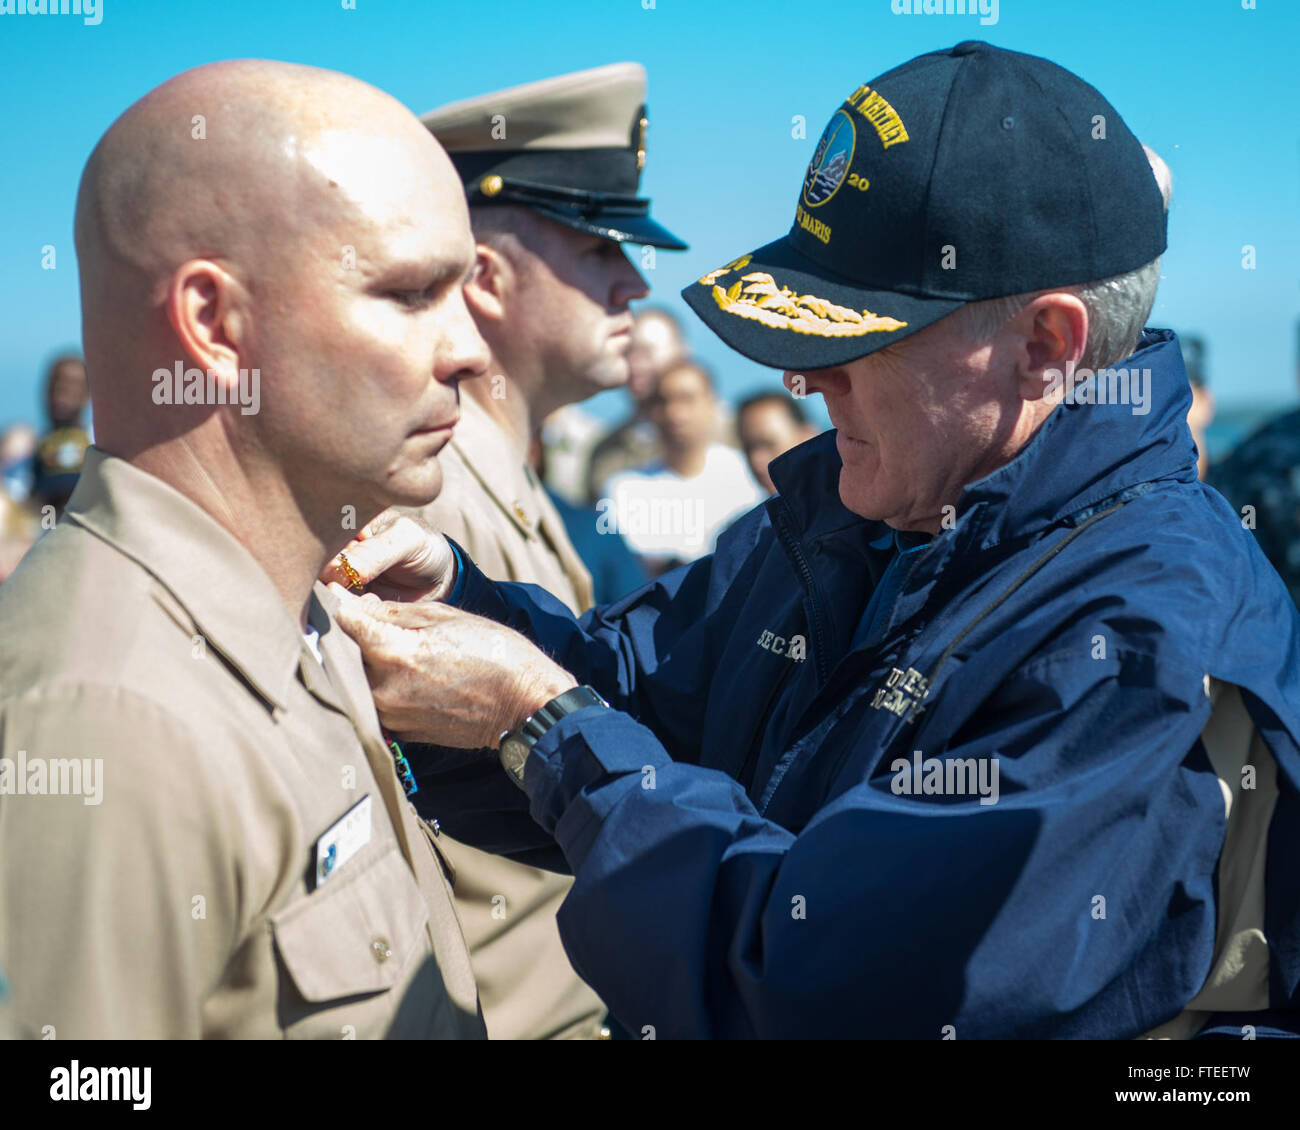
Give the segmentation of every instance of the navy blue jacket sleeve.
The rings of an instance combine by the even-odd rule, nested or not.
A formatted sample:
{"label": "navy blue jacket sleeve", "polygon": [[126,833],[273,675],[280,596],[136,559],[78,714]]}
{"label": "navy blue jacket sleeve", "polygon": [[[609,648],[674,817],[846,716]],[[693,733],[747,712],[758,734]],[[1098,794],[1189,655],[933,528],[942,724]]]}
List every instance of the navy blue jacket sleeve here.
{"label": "navy blue jacket sleeve", "polygon": [[[721,541],[718,553],[679,568],[608,606],[593,609],[580,619],[544,589],[533,585],[490,581],[454,542],[458,565],[454,602],[466,610],[505,623],[529,637],[581,682],[592,685],[608,702],[652,727],[671,756],[696,761],[713,658],[726,641],[745,593],[744,574],[758,540],[772,537],[765,509],[760,506],[734,524]],[[423,817],[436,820],[451,835],[475,847],[548,869],[564,870],[566,866],[552,839],[528,816],[526,799],[505,775],[492,752],[451,750],[410,742],[404,746],[420,788],[412,800]]]}
{"label": "navy blue jacket sleeve", "polygon": [[764,508],[759,506],[742,518],[721,538],[717,552],[674,570],[612,604],[594,608],[578,619],[559,601],[535,585],[491,582],[467,559],[459,607],[509,625],[529,637],[579,681],[593,686],[606,700],[648,726],[676,760],[698,761],[705,706],[716,661],[730,638],[738,614],[749,594],[747,573],[756,570],[762,558],[759,542],[774,537]]}
{"label": "navy blue jacket sleeve", "polygon": [[[619,713],[591,707],[567,717],[544,736],[527,763],[525,782],[533,816],[561,845],[577,880],[558,918],[574,966],[634,1034],[661,1038],[818,1037],[942,1038],[950,1026],[956,1038],[1079,1036],[1102,1015],[1108,1031],[1137,1035],[1176,1014],[1201,986],[1214,937],[1213,873],[1224,823],[1218,780],[1197,761],[1197,734],[1206,717],[1198,673],[1107,663],[1063,690],[1057,660],[1026,667],[998,694],[981,722],[936,755],[1004,759],[1008,767],[999,803],[895,795],[888,774],[847,770],[826,803],[797,835],[762,817],[734,779],[716,771],[673,761],[648,729]],[[1150,969],[1143,1000],[1114,987],[1134,967]],[[1052,788],[1029,787],[1039,775],[1053,779]]]}

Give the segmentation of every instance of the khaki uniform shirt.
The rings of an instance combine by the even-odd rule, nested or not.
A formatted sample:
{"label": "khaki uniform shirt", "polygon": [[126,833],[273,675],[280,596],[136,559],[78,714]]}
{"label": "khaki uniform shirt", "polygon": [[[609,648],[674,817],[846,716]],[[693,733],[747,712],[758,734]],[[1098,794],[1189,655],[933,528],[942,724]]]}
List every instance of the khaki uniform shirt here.
{"label": "khaki uniform shirt", "polygon": [[[596,1038],[606,1009],[597,996],[572,970],[560,940],[555,917],[573,879],[450,842],[444,834],[439,843],[454,861],[457,906],[469,945],[490,1039]],[[426,521],[458,542],[488,577],[539,584],[578,613],[592,605],[592,579],[571,544],[556,511],[540,485],[519,461],[507,437],[470,397],[462,397],[460,419],[451,442],[439,455],[445,481],[438,500],[420,512]]]}
{"label": "khaki uniform shirt", "polygon": [[444,484],[437,500],[420,511],[425,520],[457,541],[489,579],[539,584],[579,614],[593,605],[592,577],[573,548],[558,513],[531,470],[519,460],[509,439],[477,403],[467,396],[461,399],[461,416],[450,442],[439,455]]}
{"label": "khaki uniform shirt", "polygon": [[[465,944],[433,840],[405,798],[380,733],[358,649],[331,619],[332,596],[318,584],[308,612],[324,662],[317,660],[271,581],[249,553],[206,513],[158,479],[92,448],[65,517],[0,588],[0,756],[0,870],[0,965],[9,981],[17,1026],[29,1035],[63,1038],[483,1037],[484,1030]],[[317,881],[321,838],[336,847],[333,872]],[[352,810],[354,836],[326,836]]]}

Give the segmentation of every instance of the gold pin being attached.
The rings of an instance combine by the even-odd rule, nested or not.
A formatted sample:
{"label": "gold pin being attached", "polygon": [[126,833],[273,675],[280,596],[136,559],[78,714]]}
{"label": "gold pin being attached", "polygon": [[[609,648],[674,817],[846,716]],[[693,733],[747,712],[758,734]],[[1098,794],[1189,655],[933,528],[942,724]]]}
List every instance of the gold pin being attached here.
{"label": "gold pin being attached", "polygon": [[644,169],[646,161],[646,137],[648,125],[648,118],[642,117],[639,122],[639,132],[636,157],[636,166],[639,173]]}
{"label": "gold pin being attached", "polygon": [[493,174],[482,179],[479,185],[479,188],[483,196],[490,198],[494,197],[499,194],[503,187],[503,180],[501,176]]}
{"label": "gold pin being attached", "polygon": [[351,564],[344,552],[339,552],[338,559],[341,567],[347,579],[347,588],[357,591],[364,589],[365,584],[360,575]]}

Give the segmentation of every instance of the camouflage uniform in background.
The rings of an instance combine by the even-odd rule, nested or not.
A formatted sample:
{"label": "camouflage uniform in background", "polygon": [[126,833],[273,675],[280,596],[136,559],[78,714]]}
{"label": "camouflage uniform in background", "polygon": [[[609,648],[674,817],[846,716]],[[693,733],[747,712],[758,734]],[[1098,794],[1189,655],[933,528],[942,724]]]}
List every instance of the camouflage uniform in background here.
{"label": "camouflage uniform in background", "polygon": [[1254,532],[1261,549],[1287,585],[1293,600],[1300,606],[1300,409],[1273,419],[1236,447],[1226,459],[1211,468],[1209,480],[1240,513],[1245,506],[1254,507]]}

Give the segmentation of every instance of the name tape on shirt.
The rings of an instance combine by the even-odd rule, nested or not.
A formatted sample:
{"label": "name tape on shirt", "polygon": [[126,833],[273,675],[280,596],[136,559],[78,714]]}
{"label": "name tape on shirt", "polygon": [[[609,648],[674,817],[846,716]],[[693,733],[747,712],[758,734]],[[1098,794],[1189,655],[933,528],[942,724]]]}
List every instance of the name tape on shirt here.
{"label": "name tape on shirt", "polygon": [[320,887],[369,842],[371,837],[372,798],[368,793],[317,840],[315,850],[316,888]]}

